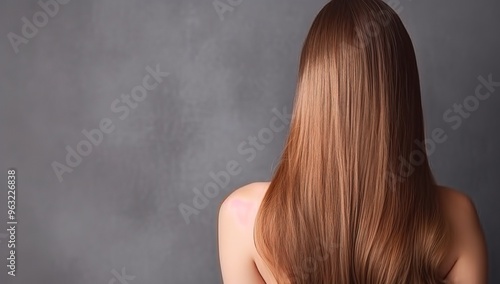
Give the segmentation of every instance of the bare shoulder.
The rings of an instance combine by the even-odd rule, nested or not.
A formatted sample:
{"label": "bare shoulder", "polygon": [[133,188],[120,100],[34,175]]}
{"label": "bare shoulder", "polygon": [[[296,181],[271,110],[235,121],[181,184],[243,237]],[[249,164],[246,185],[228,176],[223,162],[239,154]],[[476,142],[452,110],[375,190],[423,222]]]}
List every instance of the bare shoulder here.
{"label": "bare shoulder", "polygon": [[218,218],[218,233],[219,257],[223,281],[224,283],[251,284],[265,284],[253,260],[253,257],[255,252],[253,244],[253,226],[255,221],[255,217],[260,205],[262,198],[265,194],[269,183],[263,182],[257,182],[249,184],[237,189],[227,196],[220,204]]}
{"label": "bare shoulder", "polygon": [[254,182],[243,186],[235,190],[227,196],[225,200],[224,201],[227,199],[236,198],[257,198],[264,194],[269,186],[270,182]]}
{"label": "bare shoulder", "polygon": [[438,186],[438,190],[440,199],[440,202],[446,216],[450,222],[459,226],[462,225],[466,225],[462,221],[464,217],[470,220],[477,217],[477,213],[475,205],[472,199],[468,195],[457,190],[449,187],[442,186]]}
{"label": "bare shoulder", "polygon": [[442,186],[438,186],[438,190],[443,211],[452,231],[452,250],[450,253],[456,258],[455,263],[448,274],[447,280],[451,283],[487,283],[487,250],[484,235],[474,202],[468,195],[452,188]]}
{"label": "bare shoulder", "polygon": [[253,229],[253,223],[257,212],[261,202],[269,185],[269,182],[254,182],[241,187],[235,190],[224,199],[220,206],[219,214],[226,214],[231,218],[242,228]]}
{"label": "bare shoulder", "polygon": [[475,204],[471,197],[464,193],[452,188],[442,186],[438,186],[439,195],[441,204],[448,221],[452,225],[453,229],[461,231],[477,230],[481,230],[480,222]]}

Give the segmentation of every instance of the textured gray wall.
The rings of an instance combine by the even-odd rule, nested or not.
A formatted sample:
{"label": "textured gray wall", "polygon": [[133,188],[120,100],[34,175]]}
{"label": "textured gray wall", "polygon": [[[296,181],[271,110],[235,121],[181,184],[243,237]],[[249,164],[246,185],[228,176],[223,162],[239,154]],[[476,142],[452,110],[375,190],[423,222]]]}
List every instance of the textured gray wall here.
{"label": "textured gray wall", "polygon": [[[15,277],[7,276],[7,234],[0,230],[0,283],[27,283],[74,284],[220,283],[216,238],[216,215],[220,201],[235,188],[252,181],[268,180],[281,150],[286,129],[265,130],[271,123],[286,125],[286,119],[278,114],[292,106],[299,52],[310,23],[325,1],[275,0],[221,0],[217,3],[223,13],[217,12],[211,0],[182,0],[70,1],[44,20],[41,6],[34,0],[4,0],[0,5],[0,143],[1,190],[0,195],[0,223],[7,224],[6,182],[8,168],[15,167],[18,172],[17,213],[17,264]],[[447,140],[437,146],[431,155],[432,167],[439,182],[468,193],[476,203],[489,245],[491,283],[500,283],[500,273],[493,267],[500,267],[500,228],[498,219],[500,194],[500,150],[499,89],[458,124],[457,114],[447,112],[456,103],[472,103],[479,76],[500,81],[499,0],[417,1],[402,0],[397,7],[414,41],[420,66],[427,132],[439,127],[447,133]],[[104,133],[93,146],[81,131],[99,128],[102,119]],[[76,149],[78,145],[88,156],[66,162],[67,148]],[[223,179],[218,194],[210,173],[230,176],[228,185]],[[23,17],[33,24],[33,15],[40,27],[36,32],[24,27]],[[192,199],[206,187],[214,194],[210,199]],[[158,85],[146,68],[169,72],[158,77]],[[178,209],[180,204],[196,213],[185,219]],[[54,161],[62,172],[60,181],[53,168]],[[261,134],[258,147],[249,137]],[[143,79],[150,90],[141,95]],[[137,101],[126,96],[134,91]]]}

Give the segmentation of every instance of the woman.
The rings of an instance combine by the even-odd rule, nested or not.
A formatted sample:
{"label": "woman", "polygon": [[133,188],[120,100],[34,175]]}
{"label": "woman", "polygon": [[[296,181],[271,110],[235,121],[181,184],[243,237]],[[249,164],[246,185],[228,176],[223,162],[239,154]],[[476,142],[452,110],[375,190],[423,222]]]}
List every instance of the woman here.
{"label": "woman", "polygon": [[219,214],[219,250],[223,281],[227,284],[266,283],[456,283],[487,283],[487,253],[483,234],[474,205],[469,197],[455,190],[437,185],[430,170],[423,142],[425,138],[417,65],[411,41],[398,15],[381,0],[333,0],[323,8],[313,23],[305,42],[301,56],[297,89],[290,129],[282,156],[270,183],[253,183],[236,190],[222,202]]}

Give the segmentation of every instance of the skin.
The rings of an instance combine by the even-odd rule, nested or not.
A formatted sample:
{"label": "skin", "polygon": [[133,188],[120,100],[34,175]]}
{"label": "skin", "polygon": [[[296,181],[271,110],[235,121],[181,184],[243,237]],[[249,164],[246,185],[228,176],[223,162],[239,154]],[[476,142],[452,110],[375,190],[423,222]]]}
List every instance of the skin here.
{"label": "skin", "polygon": [[[255,182],[239,188],[229,195],[220,205],[218,219],[218,234],[219,254],[223,283],[228,284],[270,284],[277,283],[271,273],[258,254],[254,246],[253,231],[255,219],[261,201],[269,185],[269,182]],[[473,202],[470,197],[456,190],[450,188],[439,186],[438,190],[446,218],[451,225],[453,233],[452,248],[441,269],[441,275],[446,276],[446,283],[455,284],[487,284],[487,249],[483,231]]]}

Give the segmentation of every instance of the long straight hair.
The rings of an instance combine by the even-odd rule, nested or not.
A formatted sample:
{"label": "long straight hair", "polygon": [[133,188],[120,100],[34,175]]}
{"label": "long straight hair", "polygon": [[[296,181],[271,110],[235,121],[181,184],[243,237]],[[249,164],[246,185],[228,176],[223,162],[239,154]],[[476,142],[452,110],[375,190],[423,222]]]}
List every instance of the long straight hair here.
{"label": "long straight hair", "polygon": [[397,14],[381,0],[331,0],[320,12],[314,21],[305,41],[301,55],[297,88],[289,133],[280,159],[259,209],[254,230],[256,248],[279,283],[384,283],[441,283],[439,268],[446,254],[449,232],[440,210],[436,184],[429,166],[425,148],[421,146],[425,138],[418,72],[414,50],[409,36]]}

